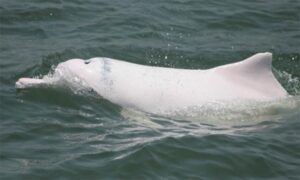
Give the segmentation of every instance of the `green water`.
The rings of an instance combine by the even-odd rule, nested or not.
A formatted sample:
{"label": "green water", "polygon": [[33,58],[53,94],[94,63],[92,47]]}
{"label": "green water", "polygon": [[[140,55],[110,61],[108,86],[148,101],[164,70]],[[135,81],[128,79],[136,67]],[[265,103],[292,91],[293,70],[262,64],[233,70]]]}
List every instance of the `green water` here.
{"label": "green water", "polygon": [[[300,179],[300,114],[299,110],[300,70],[300,0],[216,1],[186,0],[160,1],[156,0],[148,1],[127,0],[119,1],[76,0],[72,1],[54,0],[50,1],[38,0],[0,0],[0,149],[0,179]],[[59,63],[71,58],[110,57],[140,64],[179,68],[203,69],[238,61],[258,52],[272,51],[274,69],[280,82],[294,97],[282,104],[285,108],[272,108],[272,112],[267,115],[252,112],[233,121],[222,113],[215,113],[214,118],[184,119],[176,119],[147,115],[132,115],[120,107],[93,95],[83,96],[68,91],[52,89],[38,89],[16,92],[14,84],[17,79],[24,76],[29,77],[45,75]],[[154,128],[153,123],[160,125]]]}

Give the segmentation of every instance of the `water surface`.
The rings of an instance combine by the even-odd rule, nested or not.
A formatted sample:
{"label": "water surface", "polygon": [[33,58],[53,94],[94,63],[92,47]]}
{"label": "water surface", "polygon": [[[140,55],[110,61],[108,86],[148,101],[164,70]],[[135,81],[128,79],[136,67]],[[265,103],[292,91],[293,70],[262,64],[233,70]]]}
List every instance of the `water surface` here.
{"label": "water surface", "polygon": [[[20,0],[9,1],[0,0],[0,152],[0,179],[298,179],[300,175],[299,95],[300,87],[300,4],[300,0],[248,1],[208,1],[185,0],[163,1],[141,1],[133,0],[115,1],[77,0],[71,1],[55,0],[51,1],[31,0],[25,2]],[[59,63],[72,58],[109,57],[146,65],[180,68],[203,69],[239,61],[255,53],[267,51],[272,52],[274,72],[281,83],[294,97],[282,102],[255,107],[247,107],[238,117],[235,110],[226,113],[221,109],[212,112],[202,110],[203,114],[193,119],[177,118],[169,118],[131,112],[91,94],[87,95],[62,90],[48,89],[38,89],[20,92],[16,92],[14,84],[17,79],[24,76],[31,77],[45,75]]]}

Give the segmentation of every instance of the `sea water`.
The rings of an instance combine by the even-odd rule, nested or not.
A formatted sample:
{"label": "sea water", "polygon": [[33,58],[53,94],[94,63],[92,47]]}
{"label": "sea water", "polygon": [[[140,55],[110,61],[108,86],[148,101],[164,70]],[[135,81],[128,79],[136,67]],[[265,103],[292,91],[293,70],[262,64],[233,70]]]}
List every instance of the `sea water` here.
{"label": "sea water", "polygon": [[[299,94],[300,90],[300,0],[278,1],[204,1],[200,0],[148,1],[127,0],[119,1],[76,0],[72,1],[54,0],[50,1],[34,0],[23,1],[19,0],[10,1],[0,0],[0,179],[298,179],[300,175],[300,122]],[[45,88],[16,91],[14,84],[19,77],[42,77],[52,72],[58,64],[72,58],[108,57],[145,65],[179,68],[204,69],[239,61],[259,52],[272,51],[274,74],[283,86],[293,96],[285,100],[256,105],[243,104],[225,107],[220,104],[213,104],[179,113],[173,116],[165,117],[133,111],[118,106],[85,89]]]}

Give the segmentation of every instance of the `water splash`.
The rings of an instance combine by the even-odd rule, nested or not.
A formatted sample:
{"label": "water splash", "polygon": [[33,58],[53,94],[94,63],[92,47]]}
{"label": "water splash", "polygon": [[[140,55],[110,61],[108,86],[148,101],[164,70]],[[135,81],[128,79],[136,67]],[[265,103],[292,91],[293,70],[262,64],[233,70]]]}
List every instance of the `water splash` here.
{"label": "water splash", "polygon": [[300,95],[300,81],[299,77],[295,77],[291,74],[285,71],[281,71],[274,68],[273,70],[274,74],[278,80],[282,85],[291,95],[296,95],[294,96]]}

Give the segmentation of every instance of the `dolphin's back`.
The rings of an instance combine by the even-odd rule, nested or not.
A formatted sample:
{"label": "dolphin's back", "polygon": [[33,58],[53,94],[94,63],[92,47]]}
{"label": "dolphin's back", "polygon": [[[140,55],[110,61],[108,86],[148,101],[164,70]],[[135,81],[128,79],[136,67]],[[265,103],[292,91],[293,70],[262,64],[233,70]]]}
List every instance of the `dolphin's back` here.
{"label": "dolphin's back", "polygon": [[267,101],[282,98],[288,96],[287,92],[283,89],[272,73],[272,53],[259,53],[241,62],[225,65],[210,69],[204,70],[193,70],[155,67],[141,65],[110,59],[110,68],[111,70],[107,76],[112,80],[112,85],[110,89],[110,93],[104,93],[108,95],[108,99],[113,102],[147,111],[157,112],[163,110],[169,110],[178,109],[182,107],[199,106],[202,104],[219,101],[241,101],[245,100],[258,101]]}

